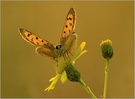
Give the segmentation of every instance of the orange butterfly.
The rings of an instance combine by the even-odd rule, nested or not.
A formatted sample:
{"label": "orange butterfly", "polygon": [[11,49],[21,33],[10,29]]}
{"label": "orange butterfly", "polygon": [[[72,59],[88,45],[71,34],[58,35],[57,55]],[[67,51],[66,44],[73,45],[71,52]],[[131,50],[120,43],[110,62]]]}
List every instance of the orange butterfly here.
{"label": "orange butterfly", "polygon": [[75,27],[76,18],[76,14],[74,8],[71,8],[68,13],[66,17],[65,25],[64,26],[60,39],[60,44],[56,45],[51,44],[50,42],[34,34],[27,30],[20,28],[19,29],[20,34],[23,38],[25,40],[31,44],[33,45],[37,45],[38,47],[36,48],[36,52],[41,55],[43,56],[47,56],[52,59],[57,60],[57,58],[63,56],[64,58],[69,56],[70,53],[71,55],[71,50],[74,44],[76,39],[77,39],[77,35],[73,31]]}

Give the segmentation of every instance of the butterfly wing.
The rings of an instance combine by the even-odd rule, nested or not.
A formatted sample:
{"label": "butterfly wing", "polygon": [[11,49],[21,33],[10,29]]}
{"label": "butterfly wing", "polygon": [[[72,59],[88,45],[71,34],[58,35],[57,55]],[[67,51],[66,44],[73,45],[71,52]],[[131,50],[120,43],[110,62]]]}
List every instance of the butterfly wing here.
{"label": "butterfly wing", "polygon": [[58,56],[57,52],[56,54],[56,49],[53,50],[48,48],[39,46],[39,47],[36,48],[36,52],[40,55],[42,56],[46,56],[52,59],[56,60],[56,59]]}
{"label": "butterfly wing", "polygon": [[20,34],[23,38],[23,39],[30,43],[30,44],[39,46],[41,47],[37,47],[36,50],[37,53],[43,56],[47,56],[53,59],[54,59],[59,56],[57,54],[55,51],[56,50],[54,46],[49,42],[46,40],[45,40],[38,36],[34,34],[27,30],[20,28],[19,29]]}
{"label": "butterfly wing", "polygon": [[42,46],[49,47],[51,49],[55,49],[53,45],[49,42],[46,40],[45,40],[38,36],[34,34],[27,30],[20,28],[19,29],[20,35],[22,36],[24,40],[25,40],[31,44],[33,45]]}
{"label": "butterfly wing", "polygon": [[69,11],[66,17],[66,19],[63,30],[61,36],[60,40],[60,44],[63,46],[67,39],[67,38],[71,33],[74,29],[75,27],[75,23],[76,17],[75,19],[76,16],[74,8],[72,7]]}
{"label": "butterfly wing", "polygon": [[67,52],[71,53],[71,51],[77,38],[77,35],[73,32],[72,34],[68,36],[66,41],[63,47],[64,51]]}

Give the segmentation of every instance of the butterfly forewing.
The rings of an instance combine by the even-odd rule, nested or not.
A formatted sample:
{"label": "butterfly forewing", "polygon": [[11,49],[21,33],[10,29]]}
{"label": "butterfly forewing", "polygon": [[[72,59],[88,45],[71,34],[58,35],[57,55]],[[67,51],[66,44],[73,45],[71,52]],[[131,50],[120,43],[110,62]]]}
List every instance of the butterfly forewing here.
{"label": "butterfly forewing", "polygon": [[69,11],[67,15],[66,19],[63,30],[61,35],[60,42],[63,46],[65,42],[67,37],[70,35],[73,30],[75,26],[75,18],[76,16],[74,8],[72,7]]}
{"label": "butterfly forewing", "polygon": [[51,49],[55,49],[53,45],[49,42],[46,40],[45,40],[38,36],[34,34],[27,30],[20,28],[19,27],[19,31],[24,40],[25,40],[30,43],[30,44],[39,46],[43,46],[47,47]]}

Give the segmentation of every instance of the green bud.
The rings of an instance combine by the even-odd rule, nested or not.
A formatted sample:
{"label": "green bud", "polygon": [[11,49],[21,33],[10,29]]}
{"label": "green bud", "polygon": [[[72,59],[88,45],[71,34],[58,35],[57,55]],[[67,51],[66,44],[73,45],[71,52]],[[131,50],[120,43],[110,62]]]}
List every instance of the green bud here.
{"label": "green bud", "polygon": [[111,59],[113,55],[113,51],[112,44],[111,40],[107,39],[107,40],[102,41],[100,45],[101,46],[102,56],[106,59]]}
{"label": "green bud", "polygon": [[80,74],[74,66],[71,65],[73,64],[69,64],[66,68],[65,70],[66,70],[68,80],[72,81],[73,82],[78,82],[80,79]]}

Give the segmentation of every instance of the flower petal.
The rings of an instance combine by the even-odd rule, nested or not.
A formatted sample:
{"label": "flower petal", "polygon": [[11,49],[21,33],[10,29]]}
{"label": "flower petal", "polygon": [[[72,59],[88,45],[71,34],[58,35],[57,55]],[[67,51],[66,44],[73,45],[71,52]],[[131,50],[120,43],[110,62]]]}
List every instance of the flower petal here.
{"label": "flower petal", "polygon": [[88,51],[86,50],[83,51],[84,48],[86,44],[86,42],[82,42],[77,50],[74,54],[71,60],[71,63],[76,60],[83,54]]}
{"label": "flower petal", "polygon": [[52,81],[51,85],[44,90],[45,91],[49,91],[54,89],[56,84],[58,80],[61,75],[59,74],[57,74],[57,75],[49,80],[50,81]]}
{"label": "flower petal", "polygon": [[61,82],[64,83],[65,83],[67,79],[67,75],[65,69],[61,76]]}
{"label": "flower petal", "polygon": [[80,46],[81,50],[81,52],[84,48],[86,44],[86,42],[82,42]]}
{"label": "flower petal", "polygon": [[75,61],[82,55],[88,51],[86,50],[83,51],[72,60]]}

